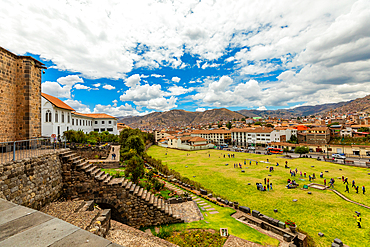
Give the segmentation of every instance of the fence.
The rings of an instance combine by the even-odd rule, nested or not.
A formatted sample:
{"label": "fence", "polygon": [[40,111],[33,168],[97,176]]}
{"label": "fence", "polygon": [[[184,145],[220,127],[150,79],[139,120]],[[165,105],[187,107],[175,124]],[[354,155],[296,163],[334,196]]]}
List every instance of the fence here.
{"label": "fence", "polygon": [[20,160],[27,158],[38,156],[44,154],[53,152],[57,149],[66,148],[66,141],[62,141],[56,142],[49,138],[35,138],[35,139],[15,141],[11,142],[0,142],[0,163],[3,163],[11,161]]}

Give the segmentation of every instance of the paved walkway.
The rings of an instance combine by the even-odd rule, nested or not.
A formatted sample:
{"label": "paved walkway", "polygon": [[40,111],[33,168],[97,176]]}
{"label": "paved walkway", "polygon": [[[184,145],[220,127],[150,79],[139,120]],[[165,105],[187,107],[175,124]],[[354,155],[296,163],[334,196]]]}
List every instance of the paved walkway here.
{"label": "paved walkway", "polygon": [[347,201],[348,202],[353,203],[360,206],[364,207],[368,209],[370,209],[370,207],[365,205],[351,200],[346,197],[342,194],[336,190],[332,189],[327,189],[331,191],[332,191],[343,199]]}
{"label": "paved walkway", "polygon": [[[120,145],[113,145],[115,146],[111,146],[110,152],[107,158],[108,159],[96,159],[86,160],[90,163],[102,163],[119,162],[120,160]],[[113,153],[116,154],[116,158],[114,160],[112,156]]]}
{"label": "paved walkway", "polygon": [[120,246],[108,240],[88,232],[78,227],[56,218],[38,211],[26,207],[20,206],[2,199],[0,199],[0,246],[5,247],[21,246],[34,247],[59,247],[70,246],[113,247],[118,247]]}

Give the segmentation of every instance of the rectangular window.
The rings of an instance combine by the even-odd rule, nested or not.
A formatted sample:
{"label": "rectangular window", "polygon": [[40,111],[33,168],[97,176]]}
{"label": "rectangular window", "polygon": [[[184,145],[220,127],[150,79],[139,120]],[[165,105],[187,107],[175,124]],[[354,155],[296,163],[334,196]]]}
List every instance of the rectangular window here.
{"label": "rectangular window", "polygon": [[105,131],[105,128],[101,128],[101,130],[100,128],[101,132]]}
{"label": "rectangular window", "polygon": [[68,123],[70,123],[70,116],[68,112]]}
{"label": "rectangular window", "polygon": [[72,117],[72,125],[74,125],[74,119]]}
{"label": "rectangular window", "polygon": [[105,124],[105,121],[102,121],[102,124]]}
{"label": "rectangular window", "polygon": [[113,128],[107,128],[107,132],[108,131],[112,132],[113,130]]}
{"label": "rectangular window", "polygon": [[80,120],[80,126],[82,126],[82,120]]}
{"label": "rectangular window", "polygon": [[111,125],[111,121],[107,122],[110,124],[108,125]]}
{"label": "rectangular window", "polygon": [[99,129],[94,129],[95,132],[99,132]]}
{"label": "rectangular window", "polygon": [[98,124],[98,121],[95,121],[95,124]]}

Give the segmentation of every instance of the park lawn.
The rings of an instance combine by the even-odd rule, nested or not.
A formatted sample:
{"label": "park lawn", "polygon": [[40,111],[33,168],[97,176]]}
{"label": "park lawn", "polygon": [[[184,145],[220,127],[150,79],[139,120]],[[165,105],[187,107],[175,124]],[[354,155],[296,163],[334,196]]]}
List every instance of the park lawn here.
{"label": "park lawn", "polygon": [[[243,153],[234,153],[236,158],[227,158],[228,151],[216,150],[206,150],[189,152],[153,146],[146,152],[154,158],[159,159],[171,169],[178,171],[183,176],[200,183],[205,187],[231,201],[238,201],[240,205],[247,206],[269,216],[285,221],[289,219],[295,221],[297,226],[310,235],[318,246],[329,246],[334,238],[339,238],[346,244],[353,246],[370,246],[370,210],[345,201],[331,191],[310,189],[313,195],[308,195],[306,190],[294,189],[289,190],[285,188],[286,182],[290,176],[289,169],[284,168],[286,160],[291,168],[307,173],[307,178],[302,178],[298,175],[294,178],[302,189],[304,184],[308,184],[308,174],[315,173],[317,180],[314,182],[323,184],[323,179],[319,178],[320,171],[324,172],[324,176],[328,183],[331,177],[335,179],[335,188],[344,195],[345,187],[338,178],[342,176],[348,177],[350,183],[354,179],[361,190],[362,185],[369,189],[370,195],[370,182],[369,169],[341,165],[303,158],[297,159],[285,159],[275,155],[268,156]],[[345,194],[350,199],[370,206],[369,195],[356,194],[350,188],[350,194]],[[269,178],[274,190],[264,192],[258,191],[255,185],[257,181],[263,183],[263,178]],[[353,217],[355,211],[361,212],[363,228],[359,229]],[[251,159],[259,161],[258,166],[253,162],[249,166],[249,160],[244,166],[244,159]],[[240,162],[243,166],[244,173],[238,168],[234,168],[232,164]],[[275,171],[270,173],[266,166],[274,166]],[[326,235],[320,238],[317,232],[322,232]],[[266,161],[268,158],[271,164],[265,164],[260,161]],[[278,209],[278,213],[274,213],[273,209]],[[225,153],[226,158],[222,158]],[[297,202],[292,201],[297,198]],[[277,161],[280,165],[276,166]]]}

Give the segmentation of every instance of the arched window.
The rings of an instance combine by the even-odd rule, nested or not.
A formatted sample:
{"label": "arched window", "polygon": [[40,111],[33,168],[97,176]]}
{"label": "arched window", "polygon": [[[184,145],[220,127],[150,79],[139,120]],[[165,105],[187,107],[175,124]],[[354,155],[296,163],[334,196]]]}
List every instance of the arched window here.
{"label": "arched window", "polygon": [[51,111],[49,110],[46,111],[45,120],[47,122],[51,122],[51,119],[52,115],[51,117]]}
{"label": "arched window", "polygon": [[58,111],[56,111],[55,114],[55,121],[57,124],[58,120]]}
{"label": "arched window", "polygon": [[62,120],[61,118],[63,124],[64,122],[64,112],[62,112]]}

